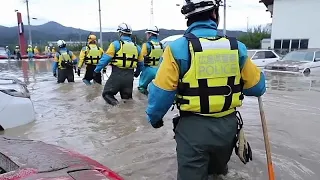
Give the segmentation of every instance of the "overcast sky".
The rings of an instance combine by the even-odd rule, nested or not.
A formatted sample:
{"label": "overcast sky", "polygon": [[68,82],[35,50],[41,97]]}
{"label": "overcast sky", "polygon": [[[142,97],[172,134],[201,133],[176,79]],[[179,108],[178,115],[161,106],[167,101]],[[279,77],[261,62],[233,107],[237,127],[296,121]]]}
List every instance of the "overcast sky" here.
{"label": "overcast sky", "polygon": [[[30,17],[38,18],[38,20],[31,20],[31,25],[36,25],[45,23],[49,21],[55,21],[65,26],[79,28],[94,31],[99,31],[98,0],[29,0]],[[115,27],[122,22],[130,24],[134,30],[144,29],[148,27],[150,23],[150,0],[101,0],[102,22],[103,31],[115,30]],[[265,6],[257,0],[227,0],[228,7],[227,10],[227,30],[245,30],[248,22],[249,26],[264,25],[271,22],[270,13],[265,11]],[[180,0],[154,0],[154,24],[161,28],[172,29],[186,29],[186,21],[184,17],[180,12],[180,8],[175,5],[183,2]],[[23,0],[0,0],[1,7],[0,16],[0,25],[7,26],[14,26],[17,24],[16,15],[14,11],[16,9],[22,13],[24,24],[27,25],[27,14],[26,5]],[[223,29],[223,9],[220,10],[221,19],[219,28]]]}

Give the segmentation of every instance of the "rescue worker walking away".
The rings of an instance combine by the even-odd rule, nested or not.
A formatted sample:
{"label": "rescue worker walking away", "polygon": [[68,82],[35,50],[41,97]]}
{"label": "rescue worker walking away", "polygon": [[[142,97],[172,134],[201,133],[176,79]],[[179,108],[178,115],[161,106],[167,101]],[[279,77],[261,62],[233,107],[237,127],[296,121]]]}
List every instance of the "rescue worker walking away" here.
{"label": "rescue worker walking away", "polygon": [[5,49],[6,53],[8,57],[8,59],[11,59],[11,52],[8,46],[6,46]]}
{"label": "rescue worker walking away", "polygon": [[37,46],[35,46],[33,51],[35,55],[39,55],[40,51],[39,53],[39,50]]}
{"label": "rescue worker walking away", "polygon": [[141,73],[139,81],[139,85],[138,90],[143,94],[147,95],[148,93],[147,88],[150,82],[154,79],[157,72],[159,62],[161,57],[163,53],[163,47],[161,43],[158,38],[159,32],[159,30],[157,26],[153,26],[153,27],[148,28],[145,33],[148,41],[142,45],[141,56],[140,54],[142,60],[143,57],[144,61],[144,67]]}
{"label": "rescue worker walking away", "polygon": [[28,59],[29,60],[31,60],[33,58],[34,54],[34,53],[33,49],[31,45],[28,45],[27,51]]}
{"label": "rescue worker walking away", "polygon": [[[118,105],[118,100],[114,97],[119,91],[120,93],[121,99],[132,99],[133,84],[134,76],[138,77],[142,69],[143,65],[143,59],[138,60],[141,49],[131,40],[132,31],[131,27],[127,23],[123,23],[118,26],[117,32],[119,32],[120,39],[115,41],[110,44],[106,52],[100,60],[99,63],[94,71],[95,76],[99,75],[102,69],[110,63],[112,67],[112,72],[105,85],[102,95],[105,101],[109,104],[114,105]],[[135,67],[136,71],[134,72]]]}
{"label": "rescue worker walking away", "polygon": [[248,57],[246,46],[234,38],[217,36],[217,28],[219,21],[219,7],[221,0],[186,0],[181,10],[187,19],[188,28],[182,37],[170,43],[165,49],[161,63],[154,81],[150,85],[148,98],[147,119],[155,129],[163,126],[163,117],[175,100],[181,116],[174,118],[174,129],[175,135],[178,167],[177,180],[207,180],[209,175],[227,174],[228,170],[227,164],[232,154],[233,149],[236,148],[236,153],[242,162],[246,163],[252,160],[251,148],[246,141],[243,133],[241,116],[237,116],[236,108],[242,106],[243,95],[252,96],[262,96],[266,91],[264,74],[252,62]]}
{"label": "rescue worker walking away", "polygon": [[[59,51],[57,51],[55,57],[55,61],[53,65],[53,76],[57,77],[57,82],[60,83],[64,83],[65,79],[67,79],[69,83],[70,82],[74,82],[74,74],[73,67],[76,63],[77,65],[77,59],[75,55],[70,51],[66,48],[66,44],[64,40],[60,40],[57,42],[58,48],[59,46]],[[56,73],[56,72],[58,68],[58,77]]]}
{"label": "rescue worker walking away", "polygon": [[14,55],[16,55],[16,60],[22,60],[21,52],[20,51],[20,47],[18,46],[16,46],[14,51]]}
{"label": "rescue worker walking away", "polygon": [[[85,65],[86,63],[86,71],[83,81],[86,85],[91,85],[91,82],[89,81],[93,80],[93,75],[95,68],[103,54],[103,49],[97,46],[96,36],[94,35],[89,35],[87,40],[88,42],[87,46],[83,47],[80,53],[79,60],[78,68],[77,73],[80,78],[80,71],[84,63]],[[96,74],[94,81],[100,84],[102,83],[101,73],[100,72]]]}

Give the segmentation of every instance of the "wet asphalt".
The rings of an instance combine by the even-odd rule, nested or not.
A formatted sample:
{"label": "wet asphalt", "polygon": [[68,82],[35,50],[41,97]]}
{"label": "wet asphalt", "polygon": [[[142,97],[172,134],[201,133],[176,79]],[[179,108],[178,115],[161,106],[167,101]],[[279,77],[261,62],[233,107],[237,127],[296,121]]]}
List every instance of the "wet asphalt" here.
{"label": "wet asphalt", "polygon": [[[87,86],[82,83],[81,78],[76,76],[75,83],[56,84],[56,80],[52,75],[50,60],[23,61],[5,60],[0,60],[0,76],[12,76],[25,81],[28,85],[37,115],[36,121],[26,125],[10,129],[0,133],[9,136],[33,139],[75,150],[100,162],[122,175],[125,179],[134,180],[150,179],[155,180],[167,180],[176,179],[177,166],[171,119],[177,111],[169,111],[165,117],[165,125],[160,129],[153,129],[147,122],[145,112],[147,97],[138,93],[135,85],[134,94],[134,100],[123,102],[117,107],[112,107],[106,104],[101,96],[102,86],[97,85]],[[295,75],[289,75],[277,73],[266,73],[268,90],[263,99],[267,121],[273,161],[277,180],[320,180],[320,140],[318,139],[320,126],[320,77],[314,76],[306,77]],[[243,107],[239,108],[244,120],[247,138],[253,150],[253,161],[246,165],[242,164],[238,157],[233,155],[229,164],[229,175],[217,179],[232,180],[238,180],[242,179],[255,180],[268,179],[267,172],[266,158],[257,98],[246,96]],[[110,75],[110,67],[106,73]],[[136,86],[139,79],[135,79]]]}

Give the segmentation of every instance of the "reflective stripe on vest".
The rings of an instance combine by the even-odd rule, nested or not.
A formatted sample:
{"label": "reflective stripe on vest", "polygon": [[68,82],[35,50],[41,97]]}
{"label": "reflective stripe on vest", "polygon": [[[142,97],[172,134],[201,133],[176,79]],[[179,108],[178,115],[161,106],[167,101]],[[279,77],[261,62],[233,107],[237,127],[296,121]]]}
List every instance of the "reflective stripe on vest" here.
{"label": "reflective stripe on vest", "polygon": [[151,51],[149,55],[144,57],[144,65],[147,66],[157,67],[159,63],[160,57],[162,56],[163,52],[163,47],[161,42],[160,42],[148,41],[150,42],[146,42],[151,46]]}
{"label": "reflective stripe on vest", "polygon": [[101,57],[101,55],[102,55],[100,50],[99,47],[96,46],[91,48],[88,44],[87,49],[88,47],[88,52],[84,59],[85,60],[85,64],[97,65]]}
{"label": "reflective stripe on vest", "polygon": [[124,41],[120,40],[120,49],[113,58],[111,64],[116,66],[120,68],[128,69],[132,69],[137,67],[138,57],[138,50],[136,45],[132,42]]}
{"label": "reflective stripe on vest", "polygon": [[180,81],[178,85],[177,104],[181,114],[188,112],[199,114],[206,116],[218,117],[222,117],[234,112],[236,107],[241,107],[243,98],[242,91],[242,83],[239,63],[238,46],[237,40],[234,38],[214,38],[208,39],[202,38],[198,38],[194,35],[190,33],[185,35],[189,43],[191,59],[191,64],[190,68],[183,77],[180,77]]}
{"label": "reflective stripe on vest", "polygon": [[71,68],[73,67],[72,62],[71,55],[70,57],[69,51],[64,51],[62,52],[58,51],[59,56],[58,59],[58,68],[61,69]]}

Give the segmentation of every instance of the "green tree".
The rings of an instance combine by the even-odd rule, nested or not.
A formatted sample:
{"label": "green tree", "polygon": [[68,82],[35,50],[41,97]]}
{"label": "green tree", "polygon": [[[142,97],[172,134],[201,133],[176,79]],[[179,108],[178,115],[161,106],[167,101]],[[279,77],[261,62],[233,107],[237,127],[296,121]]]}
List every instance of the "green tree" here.
{"label": "green tree", "polygon": [[238,40],[242,42],[246,45],[248,49],[257,49],[261,48],[261,40],[264,39],[272,37],[270,32],[267,28],[263,28],[260,26],[258,26],[250,29],[248,29],[247,33],[239,37]]}

